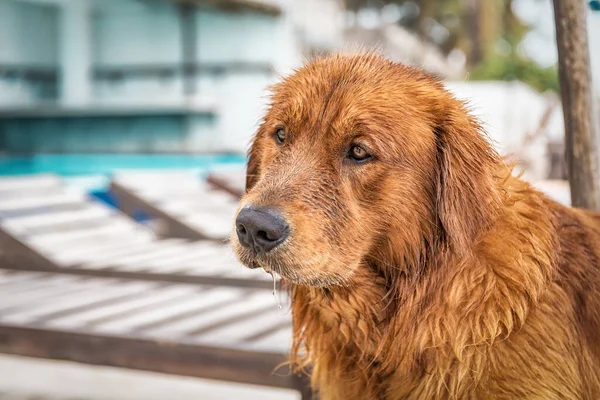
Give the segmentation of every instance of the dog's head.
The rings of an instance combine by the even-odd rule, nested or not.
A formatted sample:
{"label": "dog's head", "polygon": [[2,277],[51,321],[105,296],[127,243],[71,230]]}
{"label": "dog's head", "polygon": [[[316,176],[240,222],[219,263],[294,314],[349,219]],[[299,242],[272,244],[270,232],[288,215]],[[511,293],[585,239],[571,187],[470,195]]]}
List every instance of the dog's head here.
{"label": "dog's head", "polygon": [[443,251],[465,252],[494,213],[493,172],[497,157],[462,104],[448,93],[440,82],[419,70],[391,62],[372,54],[349,56],[338,55],[312,62],[273,87],[272,102],[254,139],[249,155],[246,186],[248,191],[241,201],[232,238],[234,249],[241,262],[250,267],[261,267],[278,273],[296,283],[314,286],[326,286],[344,283],[360,268],[387,267],[403,270],[415,266],[432,252]]}

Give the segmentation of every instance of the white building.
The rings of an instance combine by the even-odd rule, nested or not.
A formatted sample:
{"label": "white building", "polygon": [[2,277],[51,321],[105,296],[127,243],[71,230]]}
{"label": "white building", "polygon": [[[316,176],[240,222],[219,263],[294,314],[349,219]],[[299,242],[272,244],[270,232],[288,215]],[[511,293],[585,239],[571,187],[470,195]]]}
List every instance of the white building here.
{"label": "white building", "polygon": [[275,80],[278,73],[298,64],[300,60],[299,49],[295,42],[293,28],[285,8],[256,0],[0,0],[0,150],[19,153],[48,152],[181,152],[243,151],[258,122],[266,86]]}

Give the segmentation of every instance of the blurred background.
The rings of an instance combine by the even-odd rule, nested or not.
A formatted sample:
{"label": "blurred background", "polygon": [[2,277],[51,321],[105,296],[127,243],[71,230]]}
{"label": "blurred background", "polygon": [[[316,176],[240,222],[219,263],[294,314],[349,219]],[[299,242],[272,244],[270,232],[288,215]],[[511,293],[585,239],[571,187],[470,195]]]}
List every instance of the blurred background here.
{"label": "blurred background", "polygon": [[[35,271],[66,267],[57,260],[71,260],[70,268],[95,262],[103,236],[89,242],[89,258],[47,252],[58,242],[38,246],[37,235],[70,233],[60,243],[74,243],[90,225],[88,218],[67,226],[64,219],[77,213],[61,203],[44,204],[60,191],[83,194],[78,202],[92,202],[149,230],[160,244],[172,237],[189,240],[225,240],[231,220],[214,218],[215,214],[232,215],[240,188],[247,146],[267,102],[267,87],[313,56],[348,49],[377,49],[392,60],[418,66],[446,80],[448,88],[470,103],[474,113],[480,117],[499,151],[518,165],[527,178],[567,205],[570,201],[564,159],[564,129],[559,90],[552,0],[53,0],[0,0],[0,177],[0,229],[10,238],[0,242],[0,256],[25,243],[24,253],[32,252],[51,267],[30,266],[30,261],[1,261],[13,272],[22,268]],[[75,364],[59,365],[9,357],[0,359],[0,399],[39,396],[55,399],[78,398],[137,399],[164,398],[165,393],[180,393],[174,398],[294,398],[290,393],[268,392],[235,384],[140,375],[129,372],[99,371]],[[588,29],[595,94],[600,95],[600,14],[598,1],[588,2]],[[46,354],[47,358],[71,359],[89,363],[128,366],[117,362],[94,362],[71,356]],[[31,299],[23,294],[23,302],[8,308],[17,315],[28,310]],[[158,279],[150,269],[144,269],[146,275],[112,275],[145,281]],[[57,212],[62,213],[48,219],[43,229],[30,221],[42,221],[37,215]],[[29,351],[12,350],[5,340],[2,352],[38,356]],[[90,385],[74,385],[73,394],[64,388],[64,381],[83,381]],[[7,284],[20,277],[6,277],[8,292],[22,294],[20,287]],[[218,198],[197,203],[197,192]],[[0,306],[0,343],[2,334],[3,317],[8,315]],[[36,385],[17,376],[35,376]],[[188,206],[194,209],[182,216],[177,211]],[[167,206],[166,196],[182,202]],[[171,283],[179,279],[160,272]]]}
{"label": "blurred background", "polygon": [[[340,0],[221,0],[0,0],[0,174],[53,172],[70,177],[95,177],[93,189],[101,188],[107,174],[122,168],[203,168],[216,163],[243,163],[243,155],[266,102],[265,88],[312,56],[347,48],[376,48],[395,61],[417,65],[448,80],[449,88],[470,101],[475,113],[481,116],[501,151],[523,160],[535,180],[565,177],[559,159],[563,130],[558,99],[557,58],[551,0],[446,0],[442,1]],[[590,12],[588,23],[594,75],[600,76],[600,14]]]}

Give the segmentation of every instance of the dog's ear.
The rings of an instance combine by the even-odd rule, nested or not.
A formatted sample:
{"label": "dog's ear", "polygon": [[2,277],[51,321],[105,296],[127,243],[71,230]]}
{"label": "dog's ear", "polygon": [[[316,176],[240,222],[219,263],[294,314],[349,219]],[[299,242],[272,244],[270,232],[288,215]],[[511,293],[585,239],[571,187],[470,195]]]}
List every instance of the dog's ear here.
{"label": "dog's ear", "polygon": [[435,132],[437,148],[437,170],[436,209],[446,242],[455,251],[460,254],[468,250],[480,232],[488,226],[497,214],[500,206],[500,198],[495,175],[499,164],[499,157],[486,138],[480,125],[468,112],[462,102],[450,98],[438,111]]}
{"label": "dog's ear", "polygon": [[247,193],[256,183],[260,175],[261,153],[262,153],[261,144],[261,133],[262,129],[259,130],[254,137],[247,155],[246,182],[245,187]]}

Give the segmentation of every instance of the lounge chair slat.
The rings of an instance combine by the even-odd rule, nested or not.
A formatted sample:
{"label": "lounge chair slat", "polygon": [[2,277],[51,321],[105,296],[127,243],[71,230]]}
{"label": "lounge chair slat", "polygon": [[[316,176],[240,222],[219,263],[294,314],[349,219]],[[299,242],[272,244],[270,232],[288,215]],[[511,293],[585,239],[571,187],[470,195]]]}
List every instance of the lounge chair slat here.
{"label": "lounge chair slat", "polygon": [[[128,251],[127,254],[131,253],[133,249],[143,245],[146,249],[152,241],[152,235],[144,235],[143,232],[139,234],[125,234],[112,236],[104,234],[85,238],[81,240],[74,240],[73,242],[45,243],[38,244],[30,243],[32,249],[36,250],[45,257],[57,268],[66,268],[70,269],[79,268],[85,268],[86,262],[96,261],[110,251],[116,248],[123,249],[124,246]],[[101,244],[105,244],[104,250]],[[73,251],[79,251],[72,255]]]}
{"label": "lounge chair slat", "polygon": [[[142,314],[147,315],[148,311],[156,310],[158,308],[162,309],[161,316],[162,320],[170,320],[175,316],[190,310],[198,310],[198,305],[201,303],[198,296],[191,296],[189,292],[166,298],[159,302],[155,301],[151,303],[120,312],[113,313],[104,317],[98,318],[87,323],[88,326],[100,326],[105,325],[99,329],[103,329],[107,326],[110,329],[121,324],[128,326],[123,331],[131,332],[136,331],[141,335],[145,335],[141,327],[157,323],[157,319],[152,319],[148,322],[142,323],[137,322],[132,328],[130,319],[136,319],[138,315]],[[200,289],[205,292],[210,292],[210,287]]]}
{"label": "lounge chair slat", "polygon": [[239,295],[229,292],[218,291],[205,300],[198,298],[191,299],[187,304],[181,306],[171,314],[162,316],[162,317],[138,324],[132,328],[132,331],[152,337],[160,337],[164,336],[173,337],[178,337],[183,335],[188,326],[194,326],[195,320],[208,313],[218,313],[219,310],[240,302]]}
{"label": "lounge chair slat", "polygon": [[[288,374],[286,368],[282,374],[273,374],[273,369],[286,360],[282,352],[262,351],[251,351],[229,347],[220,348],[167,341],[158,343],[154,340],[146,340],[137,338],[105,335],[91,335],[86,332],[71,332],[6,325],[0,325],[0,332],[4,340],[0,344],[0,351],[11,354],[19,354],[31,357],[41,357],[59,359],[67,359],[88,364],[105,365],[196,377],[303,390],[305,383]],[[306,393],[302,399],[311,399],[310,394]]]}
{"label": "lounge chair slat", "polygon": [[10,177],[4,177],[0,179],[0,192],[11,191],[19,191],[27,189],[40,189],[56,187],[60,187],[61,183],[60,179],[57,175],[49,174],[38,174],[34,175],[26,175]]}
{"label": "lounge chair slat", "polygon": [[[180,275],[188,276],[204,274],[217,277],[222,277],[227,271],[227,269],[231,267],[231,265],[203,260],[202,259],[202,263],[196,262],[188,263],[187,265],[184,263],[180,264],[185,268],[181,270]],[[203,269],[201,273],[197,273],[199,269]]]}
{"label": "lounge chair slat", "polygon": [[194,254],[200,264],[211,264],[216,261],[221,262],[222,260],[235,261],[231,256],[231,251],[229,248],[225,247],[211,249],[209,248],[194,248],[192,247],[187,249],[190,254]]}
{"label": "lounge chair slat", "polygon": [[[249,344],[247,348],[257,351],[281,352],[285,353],[289,352],[292,336],[291,330],[287,327],[273,332],[257,340],[245,342]],[[287,368],[283,370],[287,372]]]}
{"label": "lounge chair slat", "polygon": [[[38,280],[40,276],[37,274],[25,273],[21,273],[17,272],[7,271],[7,273],[3,274],[5,280],[0,283],[0,294],[4,288],[9,287],[19,282],[34,281]],[[40,275],[46,276],[50,276],[49,274],[41,273]]]}
{"label": "lounge chair slat", "polygon": [[204,232],[208,237],[220,237],[227,238],[231,233],[233,225],[233,215],[224,215],[204,214],[200,215],[196,214],[183,218],[189,225],[195,227],[200,231]]}
{"label": "lounge chair slat", "polygon": [[184,243],[180,245],[172,246],[162,246],[149,253],[142,257],[142,255],[136,256],[123,261],[119,261],[116,265],[117,267],[121,267],[126,270],[134,271],[145,270],[148,265],[159,264],[169,257],[172,257],[186,252],[188,248]]}
{"label": "lounge chair slat", "polygon": [[55,187],[31,188],[27,188],[16,190],[8,190],[4,191],[0,189],[0,197],[5,200],[15,200],[27,198],[34,198],[44,196],[59,195],[65,193],[65,189],[60,186],[53,186]]}
{"label": "lounge chair slat", "polygon": [[59,212],[72,210],[76,210],[80,209],[86,205],[82,202],[71,202],[69,203],[64,203],[44,205],[44,204],[35,207],[25,208],[16,208],[4,211],[0,209],[0,220],[8,218],[12,218],[24,216],[36,216]]}
{"label": "lounge chair slat", "polygon": [[66,192],[58,194],[46,196],[32,197],[28,197],[20,199],[0,199],[0,212],[6,212],[16,210],[21,210],[60,205],[66,205],[76,203],[80,203],[84,200],[84,196],[77,192]]}
{"label": "lounge chair slat", "polygon": [[39,307],[35,307],[28,310],[4,316],[3,319],[14,323],[34,322],[39,319],[54,315],[57,313],[66,313],[77,307],[78,311],[83,307],[93,307],[98,304],[117,299],[147,290],[156,285],[143,282],[130,282],[128,283],[117,283],[113,286],[103,287],[102,290],[95,289],[78,295],[76,299],[68,296],[51,303],[40,304]]}
{"label": "lounge chair slat", "polygon": [[[76,293],[80,293],[84,291],[89,290],[89,286],[73,286],[66,284],[70,282],[63,282],[63,283],[37,287],[35,289],[24,291],[14,295],[2,299],[2,303],[0,306],[0,315],[6,314],[15,310],[19,305],[20,307],[38,304],[49,298],[55,299],[59,296],[71,296]],[[75,275],[73,278],[77,278]]]}
{"label": "lounge chair slat", "polygon": [[[117,312],[112,313],[103,317],[96,318],[91,320],[86,323],[86,326],[97,326],[119,320],[125,320],[138,314],[147,312],[147,311],[156,309],[159,305],[160,307],[169,306],[176,303],[178,312],[186,309],[186,305],[191,302],[197,303],[197,296],[190,296],[189,291],[176,296],[171,296],[167,299],[163,299],[159,301],[155,301],[157,297],[155,292],[152,297],[153,301],[152,303],[138,305],[138,306]],[[196,292],[200,291],[204,296],[213,289],[209,286],[197,286],[193,288]]]}
{"label": "lounge chair slat", "polygon": [[138,172],[121,172],[116,174],[113,178],[115,182],[134,187],[139,186],[145,187],[147,183],[155,183],[159,182],[164,184],[168,184],[171,182],[176,182],[177,184],[186,183],[196,183],[201,182],[197,173],[190,173],[186,171],[169,171],[164,170],[160,171]]}
{"label": "lounge chair slat", "polygon": [[31,276],[25,275],[5,270],[0,270],[0,294],[2,287],[16,283],[21,281],[35,279]]}
{"label": "lounge chair slat", "polygon": [[170,254],[180,252],[186,248],[185,243],[164,244],[160,242],[156,242],[145,251],[141,252],[136,252],[132,254],[126,254],[121,256],[106,258],[100,261],[87,263],[87,265],[93,268],[114,267],[129,267],[133,270],[135,270],[134,265],[148,261],[149,262],[163,254]]}
{"label": "lounge chair slat", "polygon": [[37,291],[49,287],[55,288],[59,289],[70,282],[74,282],[79,280],[82,278],[75,276],[67,276],[48,274],[46,279],[21,280],[23,281],[12,282],[4,287],[0,288],[0,307],[5,304],[5,302],[16,296],[27,295],[31,292]]}
{"label": "lounge chair slat", "polygon": [[[56,258],[72,262],[77,262],[85,264],[95,262],[100,263],[104,260],[118,257],[144,253],[158,246],[173,243],[188,243],[182,239],[166,239],[159,242],[151,240],[152,238],[148,236],[147,240],[122,240],[120,237],[115,240],[108,240],[103,243],[90,243],[77,249],[67,250],[61,251],[61,257]],[[134,237],[137,239],[137,235]]]}
{"label": "lounge chair slat", "polygon": [[66,329],[77,327],[94,325],[94,321],[102,320],[107,321],[112,320],[116,318],[120,315],[127,315],[130,310],[140,310],[140,307],[144,307],[151,305],[155,308],[164,304],[183,300],[196,290],[192,287],[182,286],[176,286],[162,290],[141,292],[130,296],[127,296],[121,300],[111,302],[104,305],[97,305],[92,308],[83,310],[79,312],[53,318],[46,325]]}
{"label": "lounge chair slat", "polygon": [[[152,183],[151,179],[141,184],[136,180],[120,179],[116,177],[111,184],[111,191],[117,196],[123,209],[131,215],[137,210],[144,210],[154,217],[160,220],[165,229],[164,234],[167,236],[182,237],[193,239],[204,239],[219,240],[226,239],[229,235],[233,221],[233,216],[237,207],[230,195],[215,191],[195,177],[181,181],[173,180],[169,182],[169,186],[164,186],[156,181]],[[196,219],[191,216],[197,213],[203,215]]]}
{"label": "lounge chair slat", "polygon": [[272,299],[271,304],[267,304],[263,309],[258,309],[254,312],[246,313],[239,316],[232,317],[227,324],[222,321],[215,322],[213,329],[209,326],[202,330],[192,333],[191,336],[202,336],[202,340],[208,342],[220,342],[224,341],[233,342],[247,342],[246,338],[258,333],[262,333],[265,329],[270,330],[276,330],[284,322],[288,327],[290,322],[288,313],[280,310],[280,314],[272,310],[279,310],[274,299]]}
{"label": "lounge chair slat", "polygon": [[[99,325],[98,328],[104,332],[113,333],[131,331],[142,325],[150,324],[159,320],[167,319],[185,309],[179,305],[165,305],[146,312],[135,315],[128,318]],[[225,302],[229,299],[236,299],[237,303],[244,300],[240,295],[244,291],[236,288],[219,288],[210,291],[208,295],[200,293],[190,296],[189,301],[199,306],[208,304],[212,304],[211,309],[217,313],[221,310],[218,306],[219,302]],[[196,318],[200,318],[201,315],[211,313],[209,312],[199,314]]]}
{"label": "lounge chair slat", "polygon": [[137,299],[151,289],[145,289],[141,290],[135,291],[131,293],[120,293],[114,296],[99,299],[89,304],[78,305],[41,315],[36,318],[36,324],[43,323],[46,325],[57,319],[70,317],[77,318],[89,312],[95,311],[99,308],[114,306],[120,306],[124,303]]}
{"label": "lounge chair slat", "polygon": [[172,332],[179,331],[182,336],[195,336],[197,332],[203,331],[207,327],[213,327],[217,326],[221,323],[225,323],[231,319],[238,317],[249,312],[255,312],[258,310],[265,310],[267,306],[273,306],[272,300],[267,291],[256,291],[248,294],[245,299],[238,302],[232,303],[224,307],[215,309],[199,315],[182,322],[177,327],[171,326]]}
{"label": "lounge chair slat", "polygon": [[76,296],[88,293],[93,290],[101,290],[109,284],[103,280],[78,280],[80,281],[66,282],[60,286],[56,286],[57,290],[53,291],[49,290],[45,296],[12,296],[8,302],[11,306],[1,310],[0,315],[7,315],[19,313],[22,310],[28,310],[47,306],[46,298],[50,298],[54,302],[61,301],[64,299],[78,300]]}
{"label": "lounge chair slat", "polygon": [[33,243],[41,245],[45,244],[55,244],[62,243],[74,240],[83,240],[88,238],[92,238],[104,235],[109,235],[113,236],[130,234],[143,233],[145,228],[133,226],[126,223],[115,221],[114,223],[105,226],[93,227],[89,229],[80,229],[63,232],[58,232],[46,233],[30,237],[28,240]]}
{"label": "lounge chair slat", "polygon": [[215,200],[226,201],[230,202],[233,200],[227,195],[225,196],[221,193],[213,190],[205,185],[197,185],[199,184],[190,185],[178,183],[171,183],[166,186],[162,184],[157,185],[155,182],[145,184],[148,186],[126,186],[136,193],[154,201],[162,201],[170,199],[184,199],[188,201],[194,199],[208,203]]}
{"label": "lounge chair slat", "polygon": [[135,332],[149,336],[157,336],[157,333],[169,331],[171,324],[175,324],[188,318],[195,317],[201,314],[221,307],[225,307],[229,304],[239,301],[238,296],[230,296],[224,299],[218,295],[225,295],[227,294],[217,292],[214,296],[204,299],[196,297],[189,299],[185,302],[179,304],[176,311],[172,314],[166,315],[161,318],[150,321],[145,323],[139,324],[132,328],[132,332]]}
{"label": "lounge chair slat", "polygon": [[213,172],[208,175],[207,182],[214,187],[221,189],[233,195],[234,197],[239,198],[245,193],[246,175],[245,171],[236,172],[238,171],[230,171],[226,172]]}
{"label": "lounge chair slat", "polygon": [[122,240],[120,237],[115,240],[110,240],[99,242],[86,243],[75,248],[63,247],[56,254],[51,256],[52,260],[59,264],[75,266],[88,263],[101,261],[107,258],[142,252],[146,251],[155,245],[149,236],[146,240]]}
{"label": "lounge chair slat", "polygon": [[[226,254],[230,251],[225,248],[212,245],[207,246],[188,243],[180,239],[169,239],[161,241],[161,247],[157,244],[132,253],[124,252],[122,258],[113,258],[101,257],[97,262],[89,262],[86,266],[93,268],[105,268],[109,267],[127,271],[156,271],[176,262],[175,269],[182,269],[181,263],[191,262],[197,265],[202,265],[206,269],[210,269],[207,262],[207,256],[211,256],[220,253]],[[166,243],[173,244],[167,247]]]}
{"label": "lounge chair slat", "polygon": [[[290,322],[289,318],[283,320],[278,318],[275,324],[269,325],[256,324],[256,328],[249,332],[241,339],[245,342],[259,342],[269,337],[276,335],[281,331],[285,331],[286,335],[289,335]],[[290,337],[291,340],[291,334]]]}
{"label": "lounge chair slat", "polygon": [[204,258],[206,255],[206,250],[202,249],[188,249],[187,251],[147,262],[145,264],[144,271],[156,273],[167,273],[170,271],[174,271],[182,269],[182,265],[196,265],[200,275],[207,275],[212,268],[208,262]]}
{"label": "lounge chair slat", "polygon": [[44,227],[49,225],[62,224],[72,222],[86,221],[109,217],[115,213],[107,207],[105,207],[91,203],[84,208],[72,210],[67,210],[48,214],[8,218],[2,221],[3,224],[8,224],[23,229],[27,229]]}
{"label": "lounge chair slat", "polygon": [[[230,248],[221,247],[210,241],[203,243],[171,242],[164,239],[158,239],[152,231],[100,203],[96,203],[78,191],[64,188],[60,180],[54,176],[46,180],[52,183],[37,191],[34,185],[28,185],[28,195],[20,200],[0,198],[0,244],[11,251],[0,251],[0,267],[6,258],[5,268],[44,271],[66,272],[74,274],[144,279],[150,281],[189,282],[215,284],[228,284],[244,287],[266,287],[269,282],[238,267]],[[195,205],[211,204],[209,199],[226,200],[230,204],[213,204],[215,210],[227,209],[231,212],[235,207],[229,195],[225,196],[211,189],[193,174],[182,180],[185,194],[199,199]],[[203,218],[211,225],[221,225],[227,228],[214,228],[213,234],[224,237],[229,234],[231,222],[216,218],[220,212],[207,212]],[[25,193],[19,181],[13,181],[4,193],[19,197]],[[176,182],[168,173],[163,179],[174,186]],[[200,231],[190,224],[189,229]],[[198,228],[204,227],[199,220]]]}
{"label": "lounge chair slat", "polygon": [[212,199],[209,201],[198,198],[185,199],[179,198],[167,198],[162,201],[153,203],[166,212],[182,215],[199,212],[210,213],[216,213],[228,215],[229,214],[234,214],[237,208],[237,203],[231,202],[226,202],[222,200]]}
{"label": "lounge chair slat", "polygon": [[[6,315],[0,310],[0,352],[25,356],[63,359],[79,362],[144,370],[304,390],[304,382],[293,377],[273,375],[272,370],[285,360],[291,329],[289,317],[275,308],[269,290],[178,284],[166,286],[107,278],[90,277],[78,279],[70,275],[59,293],[49,291],[47,286],[37,298],[30,296],[39,292],[31,291],[29,296],[14,297]],[[56,274],[56,278],[48,279],[49,274],[17,272],[13,274],[35,278],[31,282],[55,279],[60,282],[62,274]],[[246,330],[245,340],[234,331],[236,326]],[[191,336],[184,335],[191,329],[202,330],[202,334]],[[262,329],[249,325],[252,318]],[[305,393],[304,399],[311,398]]]}
{"label": "lounge chair slat", "polygon": [[54,223],[49,223],[38,226],[33,226],[25,227],[8,221],[3,226],[7,229],[16,234],[31,236],[56,233],[86,231],[95,228],[123,225],[132,225],[127,221],[123,221],[123,217],[116,215],[105,215],[101,217],[75,219],[62,221],[57,221]]}
{"label": "lounge chair slat", "polygon": [[274,308],[273,304],[263,304],[259,306],[258,304],[253,304],[249,307],[245,306],[244,309],[233,313],[229,308],[227,311],[232,313],[226,317],[222,316],[218,320],[198,327],[186,333],[186,336],[193,337],[201,337],[205,340],[205,336],[211,335],[214,339],[214,332],[224,330],[229,328],[234,329],[241,322],[245,322],[249,320],[253,320],[258,317],[266,313],[271,312]]}

